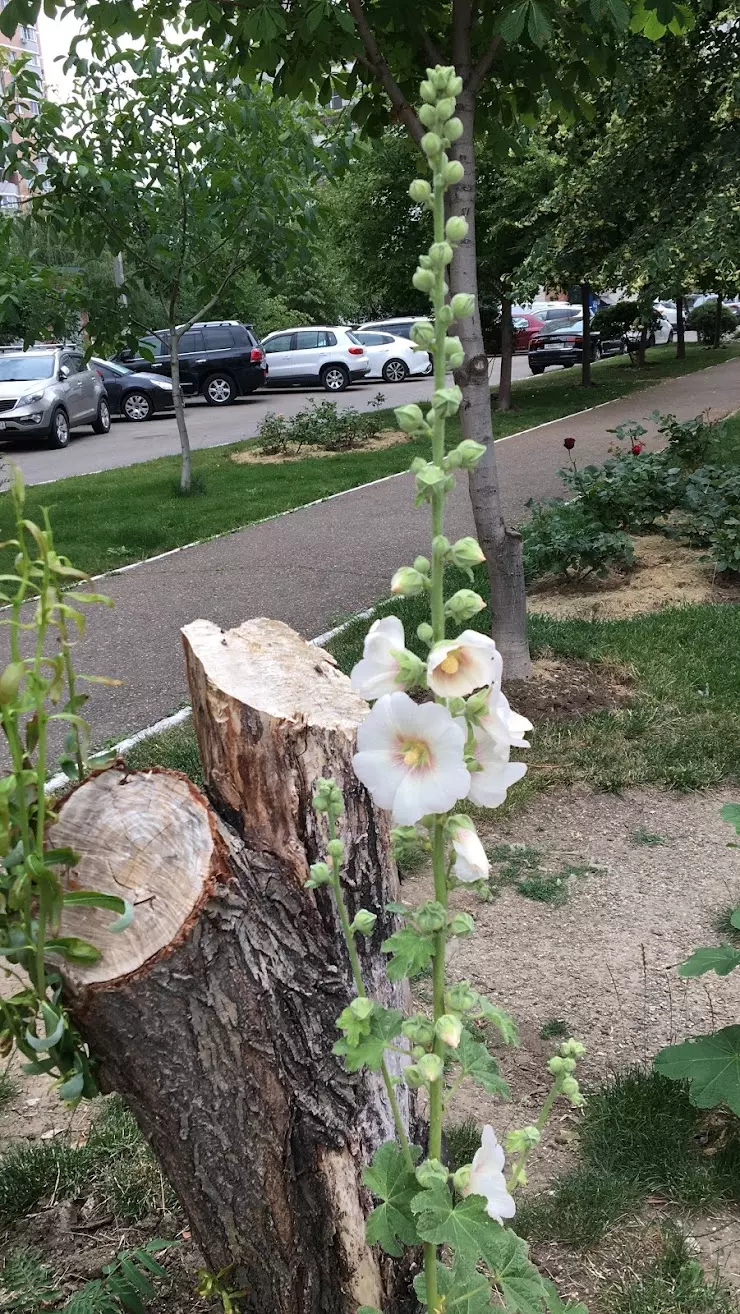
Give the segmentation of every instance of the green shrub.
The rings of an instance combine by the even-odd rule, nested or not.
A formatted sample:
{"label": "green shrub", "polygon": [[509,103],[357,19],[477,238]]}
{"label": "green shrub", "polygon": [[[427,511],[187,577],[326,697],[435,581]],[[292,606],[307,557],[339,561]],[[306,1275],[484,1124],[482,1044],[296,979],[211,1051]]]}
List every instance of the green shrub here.
{"label": "green shrub", "polygon": [[592,574],[602,578],[611,569],[629,569],[634,562],[634,549],[628,536],[620,531],[613,532],[606,530],[595,520],[580,500],[569,502],[549,500],[541,503],[528,502],[532,519],[523,526],[525,575],[530,580],[550,574],[559,576],[566,581],[579,581]]}
{"label": "green shrub", "polygon": [[600,308],[592,318],[592,327],[607,336],[613,337],[639,334],[644,326],[648,332],[659,328],[662,318],[651,306],[643,305],[637,301],[623,300],[613,305]]}
{"label": "green shrub", "polygon": [[740,473],[718,466],[708,465],[696,470],[687,480],[682,501],[682,509],[687,515],[682,527],[693,542],[707,547],[719,571],[740,571]]}
{"label": "green shrub", "polygon": [[649,418],[656,423],[658,431],[667,441],[668,450],[674,461],[686,470],[695,470],[705,463],[712,447],[722,435],[722,426],[710,423],[705,413],[692,419],[680,422],[674,414],[662,414],[657,410],[652,412]]}
{"label": "green shrub", "polygon": [[[288,419],[282,415],[270,412],[261,422],[254,445],[267,455],[281,455],[300,451],[305,445],[331,451],[342,451],[360,446],[378,433],[384,424],[377,413],[361,413],[352,408],[339,411],[337,402],[327,400],[317,403],[311,400],[307,409]],[[376,408],[384,400],[379,393],[375,400]]]}
{"label": "green shrub", "polygon": [[606,531],[623,530],[640,533],[653,526],[656,520],[669,514],[679,502],[683,487],[682,471],[662,453],[642,453],[635,455],[628,453],[609,459],[599,466],[590,465],[581,470],[562,469],[559,474],[566,486],[579,495],[589,515]]}
{"label": "green shrub", "polygon": [[[713,298],[692,309],[686,320],[686,328],[697,332],[699,341],[711,346],[715,339],[717,316],[717,299]],[[721,310],[720,327],[720,337],[734,332],[738,326],[737,318],[732,311],[723,306]]]}

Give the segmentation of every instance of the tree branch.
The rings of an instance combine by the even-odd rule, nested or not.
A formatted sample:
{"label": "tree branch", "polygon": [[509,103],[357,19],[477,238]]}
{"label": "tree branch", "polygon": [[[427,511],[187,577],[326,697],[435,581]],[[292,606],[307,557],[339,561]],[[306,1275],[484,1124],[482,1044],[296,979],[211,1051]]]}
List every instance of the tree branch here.
{"label": "tree branch", "polygon": [[347,5],[366,53],[368,63],[376,79],[384,89],[398,115],[414,140],[418,144],[424,134],[424,129],[412,107],[401,90],[380,50],[374,33],[372,29],[362,0],[347,0]]}
{"label": "tree branch", "polygon": [[492,37],[487,49],[473,68],[468,80],[467,87],[471,95],[475,96],[483,83],[491,68],[498,52],[503,44],[503,38],[497,34]]}

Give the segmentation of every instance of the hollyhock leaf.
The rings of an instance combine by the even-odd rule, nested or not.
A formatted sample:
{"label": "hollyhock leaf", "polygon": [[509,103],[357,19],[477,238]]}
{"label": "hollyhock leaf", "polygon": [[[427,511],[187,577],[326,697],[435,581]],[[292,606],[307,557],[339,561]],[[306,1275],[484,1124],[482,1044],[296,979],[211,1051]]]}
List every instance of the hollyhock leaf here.
{"label": "hollyhock leaf", "polygon": [[461,1064],[462,1074],[469,1077],[490,1094],[498,1094],[506,1098],[511,1097],[508,1083],[500,1076],[498,1064],[488,1051],[484,1044],[474,1039],[470,1032],[464,1029],[456,1055]]}
{"label": "hollyhock leaf", "polygon": [[406,927],[393,933],[381,946],[383,952],[391,954],[392,958],[387,967],[387,974],[390,980],[396,981],[408,977],[412,979],[421,973],[433,957],[433,944],[430,938],[417,931],[412,927]]}
{"label": "hollyhock leaf", "polygon": [[409,1169],[404,1155],[399,1145],[394,1141],[389,1141],[380,1146],[376,1152],[371,1165],[363,1171],[363,1182],[381,1202],[368,1217],[366,1225],[366,1238],[370,1244],[379,1244],[390,1255],[398,1257],[402,1254],[402,1247],[419,1244],[415,1221],[410,1209],[411,1201],[419,1189],[414,1172]]}
{"label": "hollyhock leaf", "polygon": [[711,1034],[690,1039],[680,1044],[666,1047],[658,1053],[654,1061],[655,1071],[672,1080],[688,1080],[690,1084],[690,1101],[699,1108],[712,1108],[724,1103],[736,1114],[740,1115],[740,1025],[734,1025]]}
{"label": "hollyhock leaf", "polygon": [[357,1044],[351,1044],[348,1038],[339,1039],[333,1047],[333,1054],[343,1057],[345,1069],[349,1072],[354,1072],[365,1066],[374,1072],[380,1069],[386,1047],[400,1034],[404,1014],[399,1010],[382,1008],[377,1004],[370,1019],[370,1030],[358,1038]]}
{"label": "hollyhock leaf", "polygon": [[734,827],[737,833],[740,834],[740,804],[736,803],[727,803],[720,809],[720,818]]}
{"label": "hollyhock leaf", "polygon": [[705,947],[695,950],[691,957],[682,963],[679,968],[679,975],[683,978],[700,976],[710,971],[714,971],[718,976],[726,976],[740,965],[740,950],[726,944],[718,946]]}
{"label": "hollyhock leaf", "polygon": [[[439,1295],[445,1298],[445,1310],[453,1311],[457,1314],[491,1314],[491,1287],[489,1279],[464,1254],[458,1254],[451,1269],[438,1261],[437,1266],[437,1285]],[[414,1280],[414,1288],[417,1296],[423,1305],[427,1305],[425,1273],[421,1272]]]}
{"label": "hollyhock leaf", "polygon": [[479,1007],[483,1017],[497,1027],[505,1044],[516,1046],[520,1043],[516,1023],[510,1014],[481,995],[479,1001]]}
{"label": "hollyhock leaf", "polygon": [[563,1303],[555,1284],[547,1279],[543,1279],[542,1284],[546,1306],[550,1314],[588,1314],[587,1306],[581,1302],[575,1303],[571,1302]]}

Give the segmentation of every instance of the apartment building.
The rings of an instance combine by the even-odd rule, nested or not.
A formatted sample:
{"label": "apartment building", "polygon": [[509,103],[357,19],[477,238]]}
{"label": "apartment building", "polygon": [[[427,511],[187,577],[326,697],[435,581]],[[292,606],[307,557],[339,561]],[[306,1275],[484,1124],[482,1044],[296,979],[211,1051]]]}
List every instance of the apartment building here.
{"label": "apartment building", "polygon": [[[11,59],[22,54],[29,54],[32,67],[38,71],[43,83],[44,71],[38,26],[20,26],[10,38],[0,32],[0,51]],[[29,190],[25,180],[17,176],[10,179],[0,179],[0,211],[17,211],[28,194]],[[35,101],[28,104],[28,113],[34,113],[37,108]],[[4,8],[8,0],[0,0],[0,11]],[[0,67],[0,80],[4,76]]]}

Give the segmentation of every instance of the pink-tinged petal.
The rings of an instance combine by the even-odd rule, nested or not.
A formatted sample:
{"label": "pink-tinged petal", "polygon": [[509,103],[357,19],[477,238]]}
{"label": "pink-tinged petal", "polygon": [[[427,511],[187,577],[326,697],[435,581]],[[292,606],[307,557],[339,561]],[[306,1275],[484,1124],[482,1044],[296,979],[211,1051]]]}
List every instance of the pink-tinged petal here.
{"label": "pink-tinged petal", "polygon": [[[456,639],[437,643],[430,653],[427,668],[427,679],[430,688],[441,697],[463,697],[484,686],[501,680],[501,659],[494,642],[490,637],[468,629]],[[443,665],[452,658],[456,664],[454,670],[445,670]]]}
{"label": "pink-tinged petal", "polygon": [[394,825],[413,825],[427,814],[446,812],[468,792],[470,775],[460,757],[460,766],[452,771],[439,772],[409,771],[396,793],[392,809]]}

